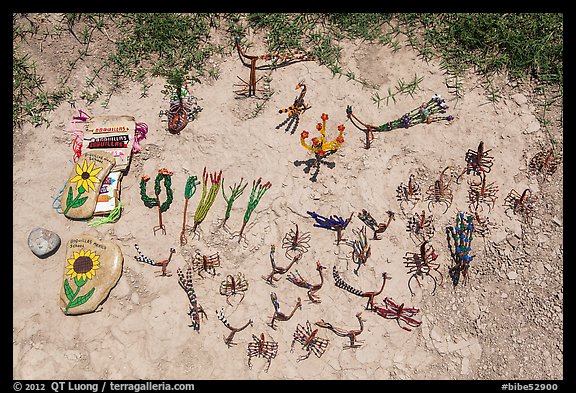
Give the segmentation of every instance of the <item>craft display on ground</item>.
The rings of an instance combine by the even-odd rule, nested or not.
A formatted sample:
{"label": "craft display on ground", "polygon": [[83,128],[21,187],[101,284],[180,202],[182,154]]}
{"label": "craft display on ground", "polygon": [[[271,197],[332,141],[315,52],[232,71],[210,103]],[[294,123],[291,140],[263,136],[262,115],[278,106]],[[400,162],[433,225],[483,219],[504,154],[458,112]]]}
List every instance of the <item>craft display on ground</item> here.
{"label": "craft display on ground", "polygon": [[66,253],[62,287],[60,293],[60,308],[65,315],[76,315],[89,313],[95,311],[99,305],[103,303],[120,278],[123,265],[123,255],[121,249],[116,243],[109,241],[102,241],[95,237],[87,234],[83,234],[69,239],[66,245]]}

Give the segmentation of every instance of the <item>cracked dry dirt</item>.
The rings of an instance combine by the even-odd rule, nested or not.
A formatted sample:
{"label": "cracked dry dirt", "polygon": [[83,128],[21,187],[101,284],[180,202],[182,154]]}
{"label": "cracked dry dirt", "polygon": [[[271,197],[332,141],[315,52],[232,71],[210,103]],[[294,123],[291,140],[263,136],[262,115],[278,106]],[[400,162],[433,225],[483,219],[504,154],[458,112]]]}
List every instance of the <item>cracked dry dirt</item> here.
{"label": "cracked dry dirt", "polygon": [[[82,108],[92,115],[127,114],[149,125],[150,131],[122,183],[123,215],[117,223],[91,228],[84,222],[71,222],[51,208],[53,198],[66,180],[72,164],[71,136],[65,133],[76,110],[66,103],[49,114],[50,126],[14,129],[13,189],[13,379],[563,379],[563,166],[544,182],[528,171],[528,162],[535,153],[548,146],[550,134],[562,146],[562,110],[547,112],[548,125],[540,125],[538,101],[529,85],[500,82],[502,97],[496,104],[489,103],[478,78],[470,73],[463,81],[462,97],[457,99],[446,86],[447,77],[434,60],[425,64],[409,46],[394,52],[389,48],[358,42],[343,42],[342,67],[377,85],[381,95],[399,79],[407,81],[417,75],[424,78],[414,96],[398,95],[395,102],[378,106],[371,100],[372,90],[355,81],[331,76],[329,69],[311,61],[269,72],[272,95],[268,100],[238,99],[232,92],[237,75],[247,76],[235,52],[212,59],[221,71],[218,80],[206,79],[192,89],[204,111],[178,135],[169,134],[157,114],[168,105],[161,92],[164,80],[153,80],[148,96],[141,98],[138,86],[129,86],[103,109],[98,103]],[[482,140],[495,160],[489,179],[499,186],[497,203],[489,215],[492,228],[486,237],[475,236],[472,246],[474,256],[467,285],[452,286],[447,273],[450,258],[445,231],[459,211],[467,212],[468,175],[461,184],[451,184],[455,199],[445,214],[440,206],[432,210],[436,232],[432,240],[445,281],[431,297],[428,283],[411,297],[403,255],[417,249],[406,231],[407,217],[428,207],[422,201],[404,215],[396,199],[396,187],[414,174],[424,193],[447,165],[463,168],[465,151],[476,148]],[[124,254],[123,276],[97,313],[65,317],[58,307],[65,249],[42,261],[27,248],[28,233],[38,225],[57,232],[65,245],[70,237],[86,232],[118,243]],[[204,166],[211,172],[222,170],[227,187],[243,177],[249,181],[261,177],[273,184],[257,207],[246,230],[247,242],[239,244],[217,226],[225,211],[225,201],[219,196],[200,229],[202,237],[181,248],[178,241],[182,220],[184,183],[189,175],[201,176]],[[348,245],[335,246],[335,233],[314,227],[306,211],[347,216],[364,208],[381,221],[391,209],[397,216],[379,241],[370,241],[373,254],[355,277]],[[157,269],[135,262],[135,242],[152,258],[165,258],[171,246],[177,250],[169,269],[173,273],[189,261],[197,248],[207,254],[220,253],[222,265],[217,276],[194,281],[198,299],[207,313],[198,334],[189,327],[188,301],[175,276],[157,277]],[[288,264],[280,247],[283,236],[295,225],[311,234],[310,250],[295,267],[308,281],[318,282],[317,259],[326,266],[319,304],[307,302],[306,291],[282,278],[273,289],[260,277],[270,272],[269,249],[276,244],[278,264]],[[377,125],[399,117],[437,93],[445,97],[456,120],[378,134],[369,150],[363,149],[363,135],[346,119],[345,107],[350,104],[361,119]],[[410,332],[364,308],[365,300],[335,287],[331,272],[334,265],[353,287],[371,291],[380,287],[382,271],[392,276],[376,303],[387,297],[420,309],[421,326]],[[296,325],[323,319],[340,328],[355,329],[359,310],[366,321],[360,348],[342,349],[348,341],[320,328],[319,335],[331,341],[324,355],[297,362],[301,347],[289,352]],[[299,144],[298,135],[305,128],[313,133],[322,113],[329,113],[328,132],[331,136],[342,122],[346,127],[342,149],[330,157],[335,167],[322,166],[316,183],[294,162],[311,158]],[[166,167],[173,171],[174,203],[164,216],[167,236],[151,234],[158,216],[143,206],[138,189],[140,177]],[[285,118],[277,110],[290,104],[296,95],[294,87],[303,78],[309,89],[305,99],[313,107],[305,113],[294,136],[273,128]],[[525,225],[502,205],[509,190],[520,191],[530,187],[537,196],[532,224]],[[263,359],[253,358],[253,369],[247,367],[246,348],[253,336],[264,332],[279,343],[278,354],[265,374]],[[228,306],[217,290],[225,275],[243,271],[250,286],[242,303]],[[51,80],[57,77],[63,43],[46,40],[41,51],[31,47],[31,54]],[[273,313],[270,292],[276,291],[283,311],[288,312],[300,296],[303,308],[273,330],[267,325]],[[215,315],[222,305],[231,324],[239,326],[251,317],[253,325],[235,336],[236,347],[227,348],[222,338],[229,333]],[[239,230],[250,188],[235,203],[228,226]],[[80,66],[69,82],[81,86],[86,69]],[[189,204],[189,221],[199,200],[200,188]],[[254,52],[264,48],[260,37],[253,35]],[[364,224],[355,216],[345,234]],[[258,115],[251,117],[257,103],[264,104]],[[104,39],[97,48],[104,51],[108,43]]]}

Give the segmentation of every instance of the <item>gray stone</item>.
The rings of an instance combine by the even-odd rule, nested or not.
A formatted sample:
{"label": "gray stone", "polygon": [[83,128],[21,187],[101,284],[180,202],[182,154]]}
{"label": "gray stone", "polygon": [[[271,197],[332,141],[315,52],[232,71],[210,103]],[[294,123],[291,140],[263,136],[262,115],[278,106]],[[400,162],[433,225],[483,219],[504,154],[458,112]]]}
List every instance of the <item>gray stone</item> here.
{"label": "gray stone", "polygon": [[507,275],[508,279],[513,280],[517,279],[518,277],[518,273],[514,271],[510,271],[506,273],[508,274]]}
{"label": "gray stone", "polygon": [[55,253],[59,247],[61,243],[61,239],[56,233],[46,229],[38,227],[35,227],[30,233],[28,237],[28,245],[31,251],[37,256],[41,258],[45,258]]}

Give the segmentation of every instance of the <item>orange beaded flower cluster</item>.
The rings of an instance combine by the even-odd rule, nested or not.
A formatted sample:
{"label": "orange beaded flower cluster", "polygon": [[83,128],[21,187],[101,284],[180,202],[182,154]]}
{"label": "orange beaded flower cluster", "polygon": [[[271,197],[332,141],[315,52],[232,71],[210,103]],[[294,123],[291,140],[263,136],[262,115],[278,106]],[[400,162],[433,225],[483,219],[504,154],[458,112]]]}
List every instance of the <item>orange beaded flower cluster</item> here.
{"label": "orange beaded flower cluster", "polygon": [[325,156],[327,153],[337,151],[344,142],[343,134],[345,127],[342,123],[338,127],[339,134],[333,141],[327,141],[326,136],[326,120],[328,120],[328,115],[324,113],[321,115],[322,123],[317,123],[316,128],[321,134],[320,138],[315,137],[311,139],[311,145],[307,144],[306,140],[309,136],[309,132],[305,130],[301,133],[300,141],[302,146],[320,156]]}

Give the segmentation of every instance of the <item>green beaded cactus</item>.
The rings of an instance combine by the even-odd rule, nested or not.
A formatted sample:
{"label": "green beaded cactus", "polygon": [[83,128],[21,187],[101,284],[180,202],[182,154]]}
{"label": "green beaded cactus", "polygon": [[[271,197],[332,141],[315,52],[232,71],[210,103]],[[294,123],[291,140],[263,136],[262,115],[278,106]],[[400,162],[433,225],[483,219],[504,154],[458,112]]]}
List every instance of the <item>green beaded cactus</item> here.
{"label": "green beaded cactus", "polygon": [[189,176],[185,186],[185,201],[183,217],[183,221],[182,228],[180,236],[180,245],[182,246],[187,244],[186,229],[186,216],[189,199],[193,196],[196,191],[196,186],[201,183],[197,181],[197,176],[193,175],[194,176]]}
{"label": "green beaded cactus", "polygon": [[[201,199],[197,207],[194,217],[194,225],[192,230],[193,234],[196,234],[197,227],[204,220],[218,193],[221,184],[222,176],[222,170],[217,175],[215,171],[214,174],[208,174],[204,166],[202,183],[203,187],[202,192]],[[207,195],[207,188],[208,178],[209,176],[212,183]]]}
{"label": "green beaded cactus", "polygon": [[[165,236],[166,232],[165,227],[162,222],[162,213],[168,210],[173,200],[173,192],[171,188],[171,177],[173,173],[165,168],[159,170],[155,179],[155,183],[154,187],[155,197],[149,197],[146,192],[146,186],[151,177],[147,176],[142,176],[140,183],[140,196],[146,207],[151,208],[158,207],[159,225],[153,228],[154,236],[158,230],[162,231]],[[166,190],[166,199],[161,205],[159,197],[161,191],[161,185],[160,183],[163,179],[164,186]]]}

